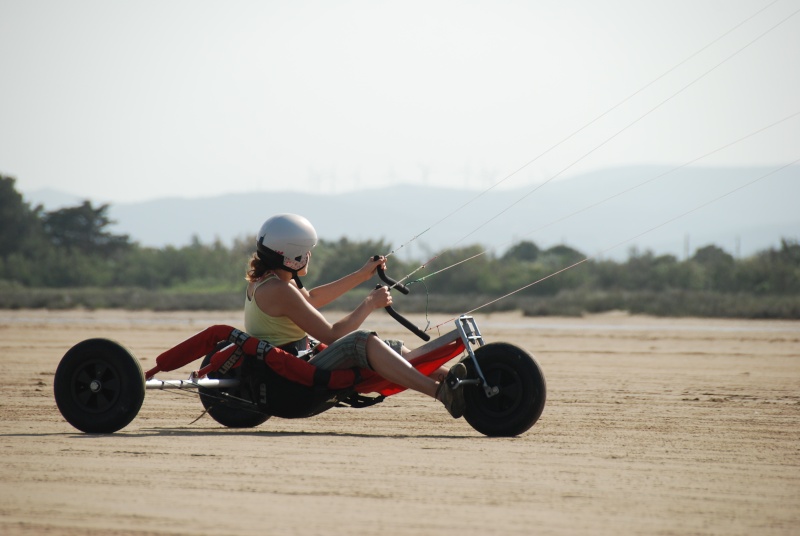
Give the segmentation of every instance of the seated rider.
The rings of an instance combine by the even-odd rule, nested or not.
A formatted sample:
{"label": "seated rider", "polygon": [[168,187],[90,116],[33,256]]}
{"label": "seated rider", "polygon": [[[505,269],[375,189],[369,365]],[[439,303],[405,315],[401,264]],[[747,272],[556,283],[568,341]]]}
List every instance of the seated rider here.
{"label": "seated rider", "polygon": [[[463,416],[465,405],[462,388],[450,388],[444,379],[447,369],[441,368],[428,377],[416,370],[402,355],[409,351],[398,341],[382,341],[375,332],[359,329],[369,314],[392,303],[391,294],[386,286],[373,290],[352,312],[332,324],[318,310],[373,276],[378,266],[385,268],[385,256],[369,261],[360,269],[340,279],[309,290],[304,288],[298,276],[308,274],[312,248],[316,245],[317,235],[311,223],[304,217],[292,214],[279,214],[270,218],[262,225],[257,238],[257,248],[250,261],[246,278],[248,282],[244,312],[246,332],[275,346],[282,347],[296,354],[307,346],[308,335],[328,346],[310,359],[311,364],[327,370],[357,367],[373,370],[383,378],[440,400],[455,419]],[[466,367],[460,363],[450,369],[449,374],[460,379],[466,376]]]}

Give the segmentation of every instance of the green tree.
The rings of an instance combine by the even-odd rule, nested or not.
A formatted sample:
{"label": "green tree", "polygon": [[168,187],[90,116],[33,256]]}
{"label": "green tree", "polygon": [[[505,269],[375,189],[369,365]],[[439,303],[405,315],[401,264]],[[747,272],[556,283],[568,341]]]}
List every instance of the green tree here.
{"label": "green tree", "polygon": [[40,217],[42,209],[40,205],[33,209],[24,201],[22,196],[15,188],[15,178],[0,175],[0,257],[4,257],[10,254],[18,252],[29,252],[33,250],[35,245],[40,242],[42,238]]}
{"label": "green tree", "polygon": [[115,222],[111,221],[107,214],[109,204],[104,204],[98,207],[93,207],[91,201],[85,201],[80,205],[48,212],[44,215],[43,222],[44,231],[49,240],[54,246],[71,250],[75,250],[88,254],[112,254],[129,248],[130,244],[128,235],[116,235],[107,231],[107,227]]}
{"label": "green tree", "polygon": [[514,260],[530,262],[533,262],[537,260],[540,254],[540,249],[536,244],[530,241],[521,241],[508,249],[501,259],[505,261]]}
{"label": "green tree", "polygon": [[548,266],[555,268],[563,268],[576,263],[586,258],[586,255],[575,249],[565,245],[556,245],[542,252],[539,256],[539,260]]}
{"label": "green tree", "polygon": [[685,287],[690,277],[674,255],[664,255],[656,256],[649,250],[642,253],[634,249],[625,263],[619,264],[609,261],[599,262],[593,265],[594,283],[599,288],[636,291],[645,290],[663,291],[669,289]]}
{"label": "green tree", "polygon": [[725,291],[732,290],[732,286],[734,275],[735,261],[733,257],[722,249],[714,245],[709,245],[698,249],[690,261],[701,268],[701,279],[700,288],[708,290],[716,290]]}
{"label": "green tree", "polygon": [[771,248],[739,263],[736,268],[735,283],[737,289],[758,294],[800,294],[800,245],[797,241],[783,238],[780,249]]}
{"label": "green tree", "polygon": [[495,288],[496,275],[493,269],[495,265],[492,258],[478,245],[448,250],[438,254],[418,276],[430,276],[437,291],[447,294],[485,293]]}

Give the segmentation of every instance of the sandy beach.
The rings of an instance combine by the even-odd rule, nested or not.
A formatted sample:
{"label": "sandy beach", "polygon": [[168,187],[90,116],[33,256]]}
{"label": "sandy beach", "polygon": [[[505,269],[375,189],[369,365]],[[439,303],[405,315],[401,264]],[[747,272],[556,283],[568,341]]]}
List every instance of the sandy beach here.
{"label": "sandy beach", "polygon": [[[222,535],[250,533],[285,535],[369,534],[418,535],[527,534],[788,535],[800,532],[800,322],[646,318],[617,313],[577,318],[526,318],[517,314],[475,315],[487,342],[511,341],[535,355],[547,378],[548,401],[539,423],[520,437],[498,439],[481,436],[463,420],[453,420],[437,402],[408,391],[368,409],[335,408],[309,420],[272,420],[248,430],[226,429],[205,415],[196,394],[148,391],[142,409],[132,423],[114,435],[86,435],[73,428],[60,416],[53,397],[53,375],[61,357],[75,343],[94,336],[114,339],[129,348],[147,370],[158,354],[211,324],[242,325],[240,312],[0,311],[0,356],[7,385],[0,400],[0,534],[133,535],[159,534]],[[412,347],[416,338],[381,312],[366,322],[383,336],[403,338]],[[193,366],[162,377],[185,378]]]}

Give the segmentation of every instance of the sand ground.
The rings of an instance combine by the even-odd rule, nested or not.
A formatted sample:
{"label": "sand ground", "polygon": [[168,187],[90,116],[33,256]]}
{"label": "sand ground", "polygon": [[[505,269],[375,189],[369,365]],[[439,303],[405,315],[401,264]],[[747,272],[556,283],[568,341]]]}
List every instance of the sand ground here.
{"label": "sand ground", "polygon": [[[333,409],[315,418],[299,420],[272,419],[252,430],[225,429],[206,416],[191,424],[203,412],[197,397],[183,393],[148,391],[141,412],[127,428],[113,435],[85,435],[64,422],[54,403],[52,382],[58,361],[69,347],[85,338],[106,337],[122,342],[148,368],[157,354],[212,323],[240,324],[240,313],[168,313],[109,311],[25,311],[0,311],[0,355],[6,386],[0,399],[0,534],[132,535],[153,534],[222,535],[253,533],[282,535],[345,534],[445,535],[498,534],[749,534],[800,534],[800,322],[660,319],[611,314],[579,318],[527,318],[514,314],[475,316],[487,340],[516,343],[534,353],[548,380],[548,403],[540,420],[529,432],[517,438],[491,439],[478,434],[463,420],[452,420],[436,402],[408,391],[368,409]],[[384,336],[401,336],[414,346],[414,338],[381,312],[367,322]],[[161,377],[185,378],[189,369]]]}

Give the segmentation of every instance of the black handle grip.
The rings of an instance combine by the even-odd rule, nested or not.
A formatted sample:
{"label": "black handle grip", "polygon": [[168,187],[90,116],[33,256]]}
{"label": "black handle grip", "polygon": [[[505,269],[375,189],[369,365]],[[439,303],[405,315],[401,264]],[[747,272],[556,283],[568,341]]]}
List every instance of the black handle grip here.
{"label": "black handle grip", "polygon": [[431,337],[426,333],[417,327],[390,306],[386,306],[385,308],[388,313],[397,321],[405,327],[425,341],[429,341]]}
{"label": "black handle grip", "polygon": [[[377,269],[378,276],[386,283],[392,288],[396,289],[402,293],[407,295],[411,291],[404,285],[394,280],[386,274],[382,267],[378,266]],[[373,258],[374,262],[378,260],[380,256],[376,254]]]}
{"label": "black handle grip", "polygon": [[[387,305],[384,309],[398,322],[402,325],[425,341],[430,341],[430,336],[416,326],[409,320],[396,311],[391,305]],[[377,285],[375,289],[383,287],[381,285]]]}

